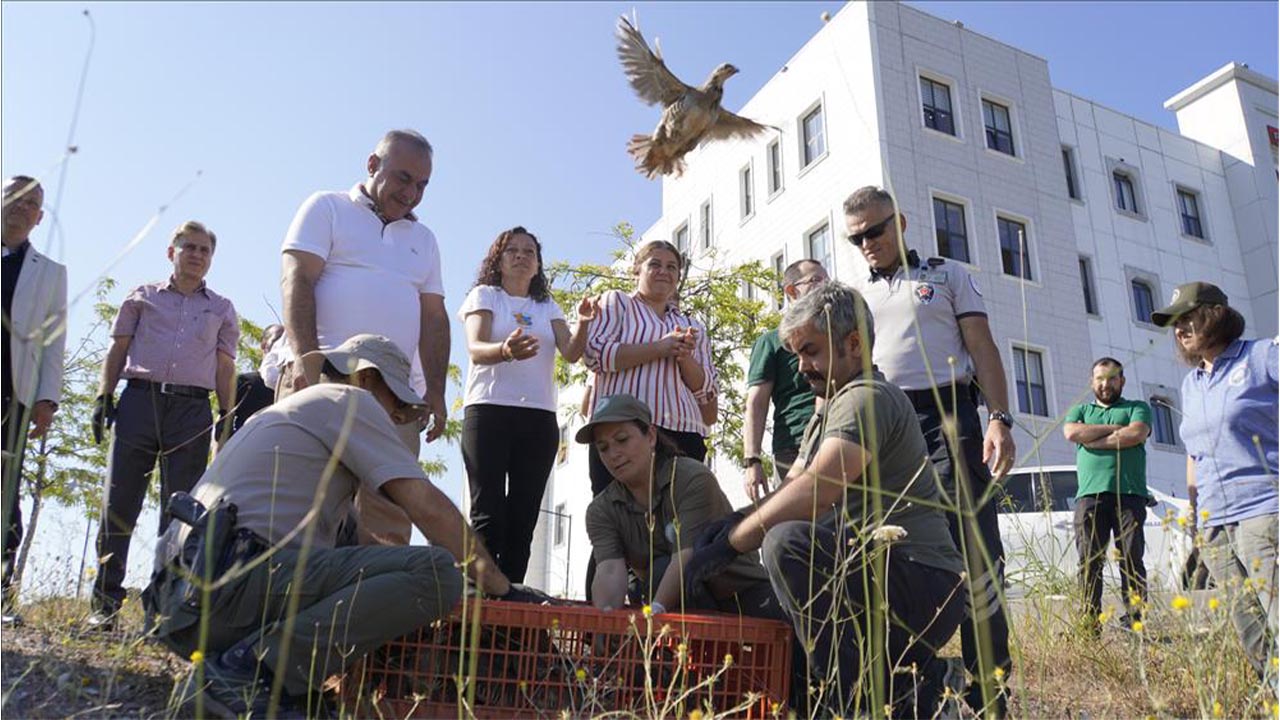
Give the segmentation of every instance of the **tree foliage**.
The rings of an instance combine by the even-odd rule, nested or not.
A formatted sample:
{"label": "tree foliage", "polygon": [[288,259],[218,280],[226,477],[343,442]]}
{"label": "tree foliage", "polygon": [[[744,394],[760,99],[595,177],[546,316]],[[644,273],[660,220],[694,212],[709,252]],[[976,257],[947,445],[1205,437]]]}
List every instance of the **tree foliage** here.
{"label": "tree foliage", "polygon": [[[780,277],[757,261],[732,265],[724,261],[714,249],[695,257],[686,257],[679,291],[681,308],[704,323],[711,342],[712,360],[719,374],[719,418],[712,430],[712,452],[720,452],[738,461],[742,456],[742,428],[745,397],[744,368],[750,348],[760,335],[777,326],[780,317],[776,309],[780,295]],[[635,291],[635,278],[631,271],[631,259],[639,242],[631,225],[624,222],[615,226],[613,233],[620,246],[613,252],[614,262],[610,265],[554,263],[546,268],[556,302],[565,310],[576,308],[582,297],[599,295],[609,290]],[[587,383],[590,372],[582,365],[570,365],[557,358],[556,379],[563,388]]]}

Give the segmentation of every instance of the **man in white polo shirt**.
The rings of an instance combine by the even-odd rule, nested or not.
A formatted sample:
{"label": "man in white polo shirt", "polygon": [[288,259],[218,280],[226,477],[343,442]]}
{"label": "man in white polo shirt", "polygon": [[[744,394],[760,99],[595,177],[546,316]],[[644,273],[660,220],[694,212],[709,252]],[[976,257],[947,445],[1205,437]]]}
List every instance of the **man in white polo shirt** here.
{"label": "man in white polo shirt", "polygon": [[[435,236],[412,212],[421,200],[432,173],[432,145],[420,134],[411,130],[391,130],[380,141],[367,161],[368,178],[346,192],[317,192],[307,199],[298,211],[282,245],[283,261],[282,285],[285,325],[296,359],[316,349],[329,349],[360,333],[376,333],[390,338],[413,362],[412,386],[423,397],[428,411],[428,443],[442,435],[447,415],[444,397],[451,332],[444,300],[439,251]],[[359,536],[361,543],[408,544],[412,524],[397,506],[371,493],[356,498]],[[320,367],[297,362],[284,370],[278,387],[282,396],[317,382]],[[417,456],[422,425],[411,423],[397,428],[412,453]]]}

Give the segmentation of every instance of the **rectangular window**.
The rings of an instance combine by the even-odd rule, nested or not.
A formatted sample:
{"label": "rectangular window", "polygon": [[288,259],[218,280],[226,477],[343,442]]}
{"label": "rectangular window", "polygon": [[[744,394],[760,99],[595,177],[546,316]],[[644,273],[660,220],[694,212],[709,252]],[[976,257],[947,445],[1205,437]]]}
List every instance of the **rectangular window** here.
{"label": "rectangular window", "polygon": [[771,258],[771,267],[777,278],[778,282],[774,292],[775,300],[775,306],[777,310],[782,310],[784,295],[781,291],[782,278],[785,268],[785,262],[783,253],[778,253]]}
{"label": "rectangular window", "polygon": [[803,141],[803,167],[807,167],[823,155],[826,151],[823,121],[823,109],[820,105],[804,116],[802,123]]}
{"label": "rectangular window", "polygon": [[1177,445],[1177,438],[1173,419],[1172,404],[1169,399],[1158,396],[1152,396],[1149,400],[1152,412],[1152,431],[1151,438],[1156,443],[1167,445]]}
{"label": "rectangular window", "polygon": [[1014,346],[1013,351],[1016,392],[1019,412],[1045,417],[1049,416],[1046,385],[1043,368],[1043,357],[1041,352]]}
{"label": "rectangular window", "polygon": [[701,205],[699,214],[700,216],[701,249],[705,250],[711,248],[713,235],[712,230],[712,224],[711,201],[707,200]]}
{"label": "rectangular window", "polygon": [[954,136],[956,135],[950,95],[950,88],[944,84],[925,77],[919,77],[925,127]]}
{"label": "rectangular window", "polygon": [[1113,180],[1116,205],[1118,209],[1137,214],[1139,211],[1132,179],[1129,175],[1119,172],[1113,172]]}
{"label": "rectangular window", "polygon": [[1200,238],[1204,237],[1196,193],[1180,188],[1177,192],[1179,209],[1183,234]]}
{"label": "rectangular window", "polygon": [[566,513],[567,508],[566,503],[562,502],[556,505],[554,512],[554,526],[553,541],[555,546],[561,546],[566,542],[568,531],[568,517]]}
{"label": "rectangular window", "polygon": [[1062,155],[1069,198],[1078,200],[1081,198],[1079,186],[1075,170],[1074,158],[1072,149],[1064,146],[1062,149]]}
{"label": "rectangular window", "polygon": [[781,191],[783,187],[783,177],[780,140],[775,139],[767,148],[768,191],[771,196]]}
{"label": "rectangular window", "polygon": [[1079,268],[1081,284],[1086,312],[1091,315],[1099,315],[1098,306],[1091,262],[1088,257],[1079,256]]}
{"label": "rectangular window", "polygon": [[740,199],[741,219],[749,218],[754,212],[754,198],[752,170],[750,164],[740,170]]}
{"label": "rectangular window", "polygon": [[1012,128],[1009,108],[993,101],[983,99],[982,103],[987,147],[991,149],[1011,156],[1015,154],[1012,133]]}
{"label": "rectangular window", "polygon": [[1003,270],[1005,274],[1012,275],[1027,280],[1033,280],[1030,262],[1029,241],[1026,237],[1026,226],[1022,223],[1002,217],[998,217],[997,222]]}
{"label": "rectangular window", "polygon": [[680,225],[676,230],[674,234],[674,243],[682,255],[687,255],[689,250],[689,227],[687,222]]}
{"label": "rectangular window", "polygon": [[741,296],[747,300],[755,300],[756,296],[755,287],[748,280],[744,279],[741,282]]}
{"label": "rectangular window", "polygon": [[938,255],[964,262],[969,262],[970,258],[967,242],[967,231],[963,205],[934,197],[933,203]]}
{"label": "rectangular window", "polygon": [[823,223],[820,227],[810,232],[807,237],[807,254],[808,258],[815,260],[822,264],[825,269],[833,267],[830,259],[831,245],[831,240],[829,224]]}
{"label": "rectangular window", "polygon": [[1133,307],[1136,320],[1140,323],[1151,324],[1151,315],[1155,308],[1153,287],[1146,280],[1134,279],[1130,281],[1133,300]]}

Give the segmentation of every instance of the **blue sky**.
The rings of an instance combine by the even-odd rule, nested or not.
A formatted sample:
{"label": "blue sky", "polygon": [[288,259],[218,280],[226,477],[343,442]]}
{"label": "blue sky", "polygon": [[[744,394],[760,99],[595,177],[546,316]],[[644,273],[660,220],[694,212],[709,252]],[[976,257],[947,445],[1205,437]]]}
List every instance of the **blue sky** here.
{"label": "blue sky", "polygon": [[[167,274],[164,252],[168,230],[188,217],[205,221],[221,239],[209,281],[249,318],[265,324],[279,305],[277,248],[299,202],[316,189],[345,189],[361,179],[366,156],[384,129],[405,126],[422,130],[437,147],[435,173],[418,213],[440,238],[450,310],[462,302],[484,250],[499,230],[521,223],[541,236],[548,260],[603,261],[613,247],[607,231],[621,219],[645,228],[660,214],[660,186],[634,173],[623,146],[632,133],[652,130],[658,112],[635,101],[613,57],[613,24],[632,3],[536,4],[141,3],[89,5],[98,33],[61,206],[63,246],[51,252],[69,264],[72,294],[85,289],[159,207],[202,172],[149,236],[110,273],[125,289]],[[913,5],[1046,58],[1055,85],[1159,125],[1176,127],[1161,102],[1230,60],[1240,61],[1273,78],[1277,75],[1276,3],[922,3]],[[3,3],[2,172],[42,175],[51,206],[89,31],[79,4]],[[731,61],[743,71],[728,84],[725,105],[737,109],[820,28],[822,11],[838,12],[841,3],[634,4],[647,37],[659,36],[673,70],[686,81],[699,82],[719,62]],[[453,468],[441,485],[456,498],[463,482],[458,454],[430,447],[423,455],[443,454]],[[73,309],[71,336],[83,334],[90,314],[87,303]],[[465,367],[461,328],[455,321],[453,360]],[[39,248],[49,247],[52,213],[34,236]]]}

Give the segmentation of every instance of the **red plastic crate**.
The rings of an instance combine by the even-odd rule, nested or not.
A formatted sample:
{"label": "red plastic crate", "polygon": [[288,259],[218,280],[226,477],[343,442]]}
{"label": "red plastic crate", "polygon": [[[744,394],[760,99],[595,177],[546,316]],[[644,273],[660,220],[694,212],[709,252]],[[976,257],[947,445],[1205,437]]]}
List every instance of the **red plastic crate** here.
{"label": "red plastic crate", "polygon": [[451,616],[388,644],[353,667],[343,682],[345,699],[368,706],[372,702],[383,717],[410,718],[460,717],[467,718],[574,717],[620,712],[646,717],[686,717],[694,709],[750,718],[764,718],[784,707],[789,685],[791,629],[782,622],[721,614],[667,614],[646,618],[639,612],[602,612],[587,605],[553,606],[471,600],[455,609]]}

